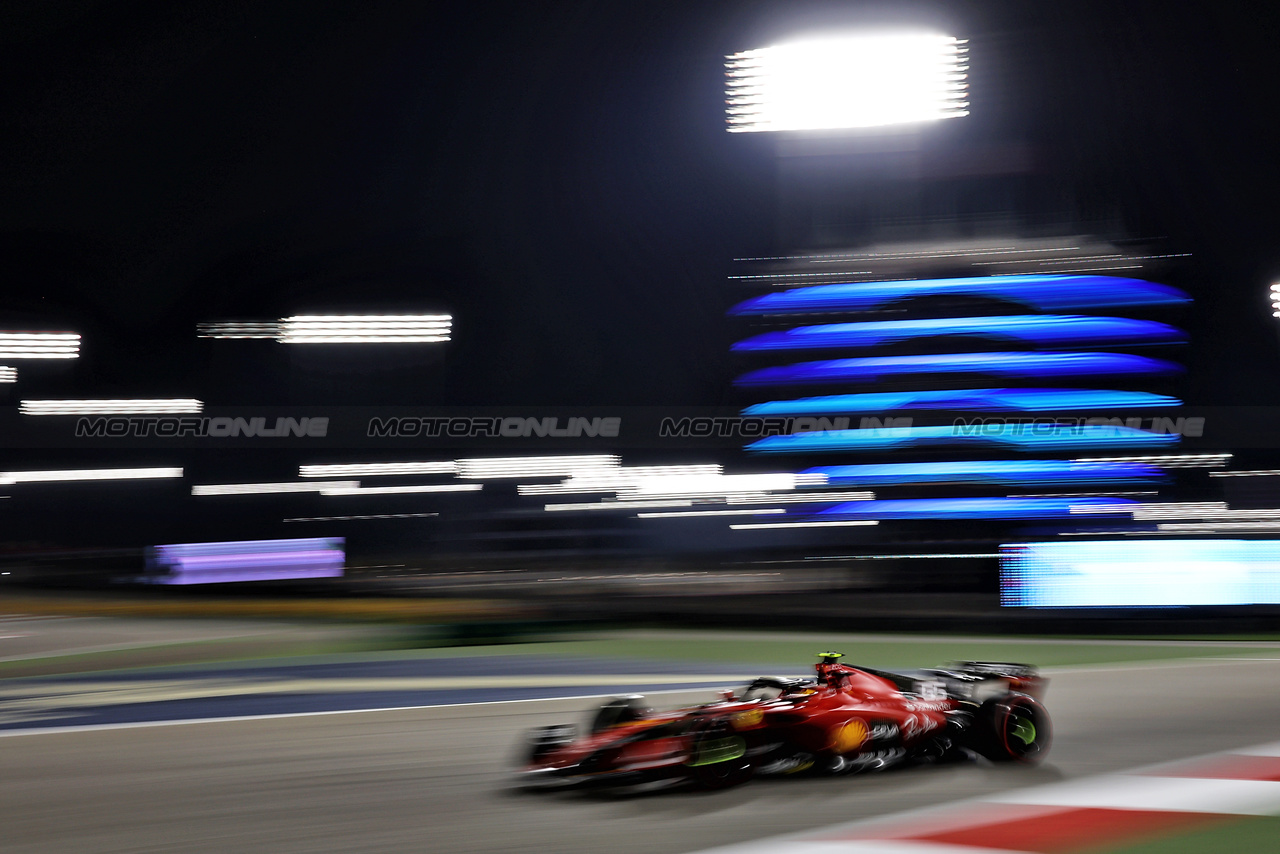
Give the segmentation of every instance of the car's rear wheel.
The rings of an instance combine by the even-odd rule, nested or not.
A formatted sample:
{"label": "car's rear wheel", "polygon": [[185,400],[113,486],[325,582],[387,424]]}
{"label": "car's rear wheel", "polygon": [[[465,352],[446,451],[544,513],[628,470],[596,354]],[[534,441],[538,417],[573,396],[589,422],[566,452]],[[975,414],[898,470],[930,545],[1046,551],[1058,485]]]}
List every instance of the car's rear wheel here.
{"label": "car's rear wheel", "polygon": [[979,752],[993,761],[1036,763],[1048,753],[1052,738],[1051,723],[1047,712],[1040,703],[1030,696],[1016,694],[987,701],[979,711],[977,725],[983,730]]}

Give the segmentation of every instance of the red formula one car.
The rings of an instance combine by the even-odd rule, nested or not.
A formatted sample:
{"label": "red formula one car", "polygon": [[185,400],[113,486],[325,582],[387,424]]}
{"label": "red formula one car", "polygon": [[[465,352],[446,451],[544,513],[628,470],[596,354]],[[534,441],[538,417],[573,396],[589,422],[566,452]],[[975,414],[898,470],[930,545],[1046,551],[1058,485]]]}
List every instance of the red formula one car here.
{"label": "red formula one car", "polygon": [[964,661],[946,667],[901,674],[841,665],[839,653],[822,653],[815,678],[761,677],[740,692],[726,691],[714,703],[667,712],[653,712],[638,695],[615,699],[598,708],[587,732],[580,735],[572,724],[533,730],[519,781],[528,787],[558,787],[584,784],[635,785],[690,785],[720,789],[744,782],[754,776],[877,770],[908,763],[980,756],[992,761],[1037,762],[1047,754],[1051,737],[1049,716],[1040,701],[1048,682],[1031,665]]}

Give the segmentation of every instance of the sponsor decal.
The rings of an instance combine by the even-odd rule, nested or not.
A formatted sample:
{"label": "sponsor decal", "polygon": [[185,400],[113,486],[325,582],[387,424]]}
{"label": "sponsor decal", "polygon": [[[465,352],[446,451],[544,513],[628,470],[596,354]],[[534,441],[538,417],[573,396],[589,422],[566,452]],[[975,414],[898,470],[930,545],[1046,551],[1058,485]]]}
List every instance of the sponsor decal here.
{"label": "sponsor decal", "polygon": [[747,730],[757,728],[764,725],[764,712],[758,709],[753,709],[740,712],[731,717],[730,722],[733,728],[737,730]]}
{"label": "sponsor decal", "polygon": [[896,724],[882,722],[874,724],[871,728],[869,738],[871,740],[889,740],[895,738],[899,735],[899,728]]}
{"label": "sponsor decal", "polygon": [[870,732],[865,722],[857,718],[853,718],[833,729],[831,747],[837,753],[846,753],[856,751],[868,740]]}

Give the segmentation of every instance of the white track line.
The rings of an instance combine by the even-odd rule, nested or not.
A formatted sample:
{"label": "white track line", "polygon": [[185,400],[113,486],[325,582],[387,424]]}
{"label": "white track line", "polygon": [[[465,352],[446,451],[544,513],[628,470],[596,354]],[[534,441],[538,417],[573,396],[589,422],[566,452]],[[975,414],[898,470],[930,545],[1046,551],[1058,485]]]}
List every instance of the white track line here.
{"label": "white track line", "polygon": [[[768,838],[702,850],[693,854],[976,854],[987,849],[926,842],[909,839],[830,839],[855,833],[905,837],[1034,818],[1039,807],[1052,814],[1063,808],[1158,810],[1247,816],[1280,814],[1280,783],[1258,780],[1159,776],[1180,767],[1194,766],[1198,762],[1232,756],[1280,756],[1280,741],[1133,768],[1119,774],[1098,775],[1022,789],[1013,789],[872,818],[846,822]],[[992,808],[1019,810],[1002,819]],[[1002,848],[1002,854],[1026,854]]]}
{"label": "white track line", "polygon": [[[353,714],[412,711],[453,708],[476,707],[558,701],[597,700],[603,698],[619,696],[620,691],[600,694],[563,696],[457,703],[422,704],[391,707],[312,711],[299,712],[133,722],[6,729],[0,729],[0,738],[33,735],[102,731],[197,724],[271,720]],[[715,688],[687,688],[646,691],[645,696],[711,691]]]}

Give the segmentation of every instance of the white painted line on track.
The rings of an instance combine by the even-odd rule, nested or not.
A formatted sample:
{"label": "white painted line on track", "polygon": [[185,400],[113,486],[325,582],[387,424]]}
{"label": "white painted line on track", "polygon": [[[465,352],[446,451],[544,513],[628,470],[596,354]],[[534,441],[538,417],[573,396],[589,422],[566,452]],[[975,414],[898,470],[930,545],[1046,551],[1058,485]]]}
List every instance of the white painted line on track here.
{"label": "white painted line on track", "polygon": [[[30,735],[44,735],[64,733],[89,732],[198,724],[269,720],[369,713],[410,711],[455,708],[493,706],[558,701],[594,700],[618,696],[620,691],[598,694],[452,703],[425,704],[388,707],[348,709],[182,719],[6,729],[0,729],[0,738]],[[645,696],[690,693],[700,691],[713,691],[713,688],[695,686],[688,688],[645,691]]]}
{"label": "white painted line on track", "polygon": [[[999,792],[747,842],[700,850],[693,854],[978,854],[989,849],[909,838],[944,831],[1029,820],[1042,808],[1046,814],[1060,813],[1061,809],[1147,810],[1239,816],[1280,814],[1280,782],[1245,779],[1159,776],[1176,768],[1234,756],[1280,756],[1280,741],[1132,768],[1120,773],[1081,777],[1073,780]],[[991,812],[991,807],[1018,810],[1003,817]],[[1002,847],[999,854],[1030,854]]]}
{"label": "white painted line on track", "polygon": [[995,803],[1045,805],[1079,808],[1097,808],[1248,815],[1273,815],[1280,804],[1280,782],[1239,779],[1209,779],[1186,777],[1139,776],[1126,774],[1085,778],[1074,781],[1003,792],[987,796],[984,800]]}

